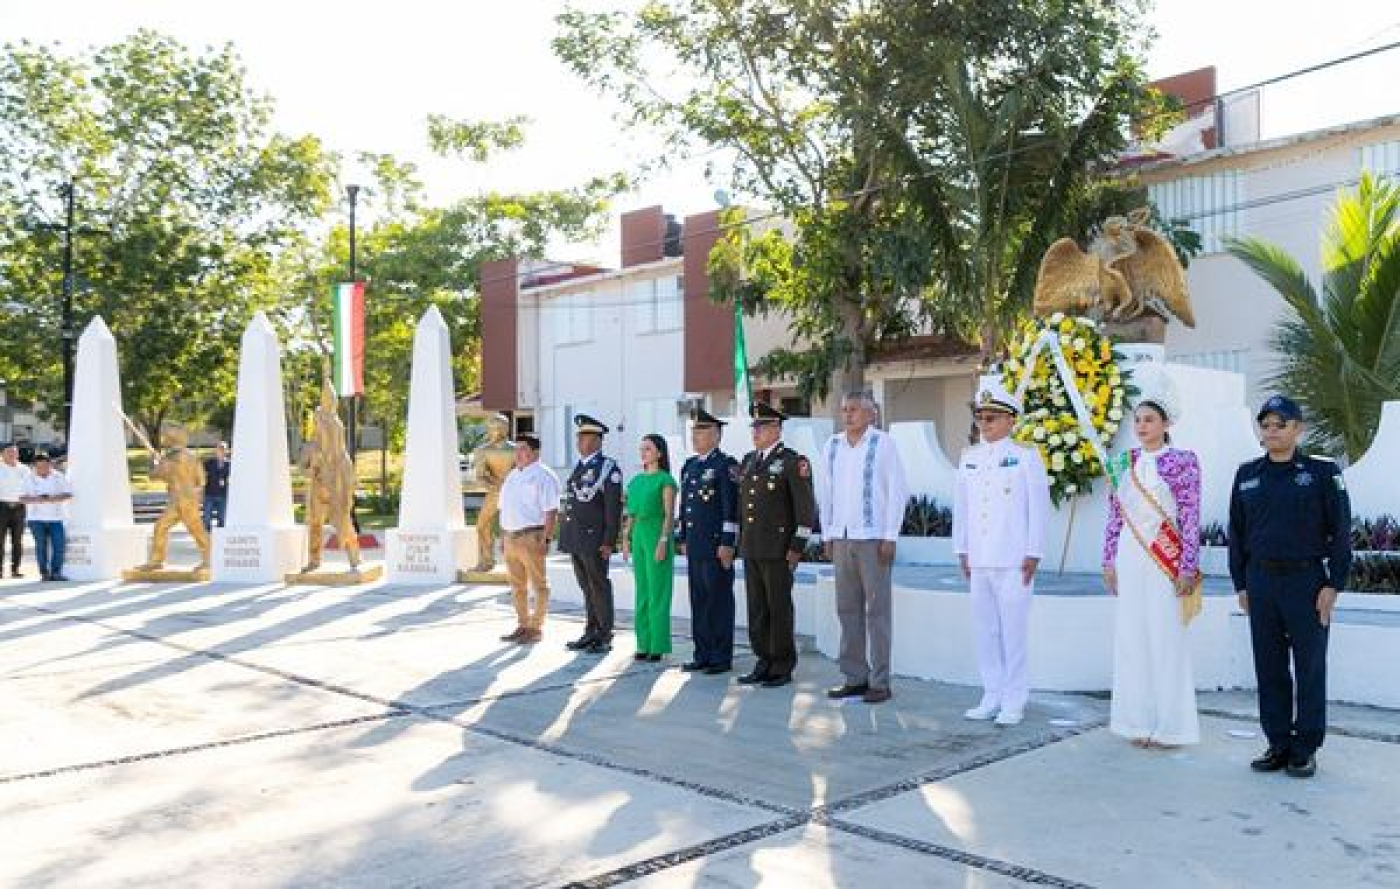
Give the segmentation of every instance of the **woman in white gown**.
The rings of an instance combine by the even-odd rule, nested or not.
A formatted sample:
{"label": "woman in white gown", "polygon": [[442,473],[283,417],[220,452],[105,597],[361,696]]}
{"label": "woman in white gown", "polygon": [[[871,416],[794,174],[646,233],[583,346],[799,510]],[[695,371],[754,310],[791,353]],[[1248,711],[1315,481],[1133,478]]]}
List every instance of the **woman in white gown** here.
{"label": "woman in white gown", "polygon": [[1103,553],[1104,578],[1109,592],[1117,596],[1110,730],[1140,747],[1168,749],[1200,741],[1187,628],[1200,607],[1199,544],[1200,469],[1195,453],[1170,447],[1169,425],[1176,417],[1174,401],[1167,393],[1145,396],[1134,411],[1134,430],[1141,446],[1113,460],[1108,470],[1113,491]]}

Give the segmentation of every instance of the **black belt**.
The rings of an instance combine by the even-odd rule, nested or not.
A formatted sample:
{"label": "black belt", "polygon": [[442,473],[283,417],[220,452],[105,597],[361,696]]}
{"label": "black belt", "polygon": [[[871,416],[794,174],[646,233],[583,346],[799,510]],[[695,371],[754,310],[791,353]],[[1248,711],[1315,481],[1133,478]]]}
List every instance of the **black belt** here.
{"label": "black belt", "polygon": [[1308,570],[1318,566],[1320,559],[1290,560],[1261,559],[1257,563],[1263,570],[1274,573],[1284,573]]}
{"label": "black belt", "polygon": [[544,525],[532,526],[514,530],[506,530],[502,532],[508,537],[517,537],[544,531]]}

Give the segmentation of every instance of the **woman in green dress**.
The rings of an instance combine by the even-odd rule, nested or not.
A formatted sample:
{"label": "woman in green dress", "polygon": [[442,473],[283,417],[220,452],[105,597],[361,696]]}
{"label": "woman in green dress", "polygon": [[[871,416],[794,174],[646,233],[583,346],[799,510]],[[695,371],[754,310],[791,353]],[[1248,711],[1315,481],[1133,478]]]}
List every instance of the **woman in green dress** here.
{"label": "woman in green dress", "polygon": [[629,481],[625,494],[626,523],[622,536],[623,555],[633,561],[635,584],[635,606],[636,660],[657,661],[672,650],[670,626],[674,555],[672,533],[677,483],[671,474],[667,444],[663,436],[647,434],[638,447],[643,470]]}

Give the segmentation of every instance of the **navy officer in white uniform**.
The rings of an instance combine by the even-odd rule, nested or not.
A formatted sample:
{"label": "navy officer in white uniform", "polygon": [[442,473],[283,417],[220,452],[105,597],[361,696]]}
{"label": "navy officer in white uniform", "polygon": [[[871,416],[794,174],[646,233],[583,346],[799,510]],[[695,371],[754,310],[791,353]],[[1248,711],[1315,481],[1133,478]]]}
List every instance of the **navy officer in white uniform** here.
{"label": "navy officer in white uniform", "polygon": [[970,579],[972,614],[983,694],[980,704],[964,713],[969,720],[995,720],[1001,726],[1021,723],[1029,693],[1027,662],[1027,634],[1034,578],[1043,554],[1045,530],[1051,506],[1048,478],[1038,449],[1015,443],[1010,436],[1022,404],[998,383],[984,382],[971,405],[981,441],[963,452],[959,461],[953,512],[953,544],[964,576]]}

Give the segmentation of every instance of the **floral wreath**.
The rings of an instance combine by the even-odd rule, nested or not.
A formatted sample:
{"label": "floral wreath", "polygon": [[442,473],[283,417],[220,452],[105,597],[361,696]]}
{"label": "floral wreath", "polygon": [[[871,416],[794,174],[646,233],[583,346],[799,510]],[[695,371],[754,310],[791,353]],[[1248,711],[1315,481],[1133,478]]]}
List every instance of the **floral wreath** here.
{"label": "floral wreath", "polygon": [[[1106,450],[1120,427],[1131,390],[1119,363],[1123,358],[1093,319],[1056,312],[1046,318],[1025,321],[1009,341],[1009,358],[1003,368],[1002,383],[1011,393],[1017,391],[1042,331],[1057,333],[1059,346],[1074,377],[1074,382],[1090,415],[1090,424]],[[1047,350],[1037,353],[1023,397],[1023,410],[1012,435],[1017,442],[1038,447],[1050,481],[1051,498],[1057,506],[1067,499],[1090,491],[1093,480],[1103,475],[1105,470],[1091,441],[1086,440],[1051,353]]]}

